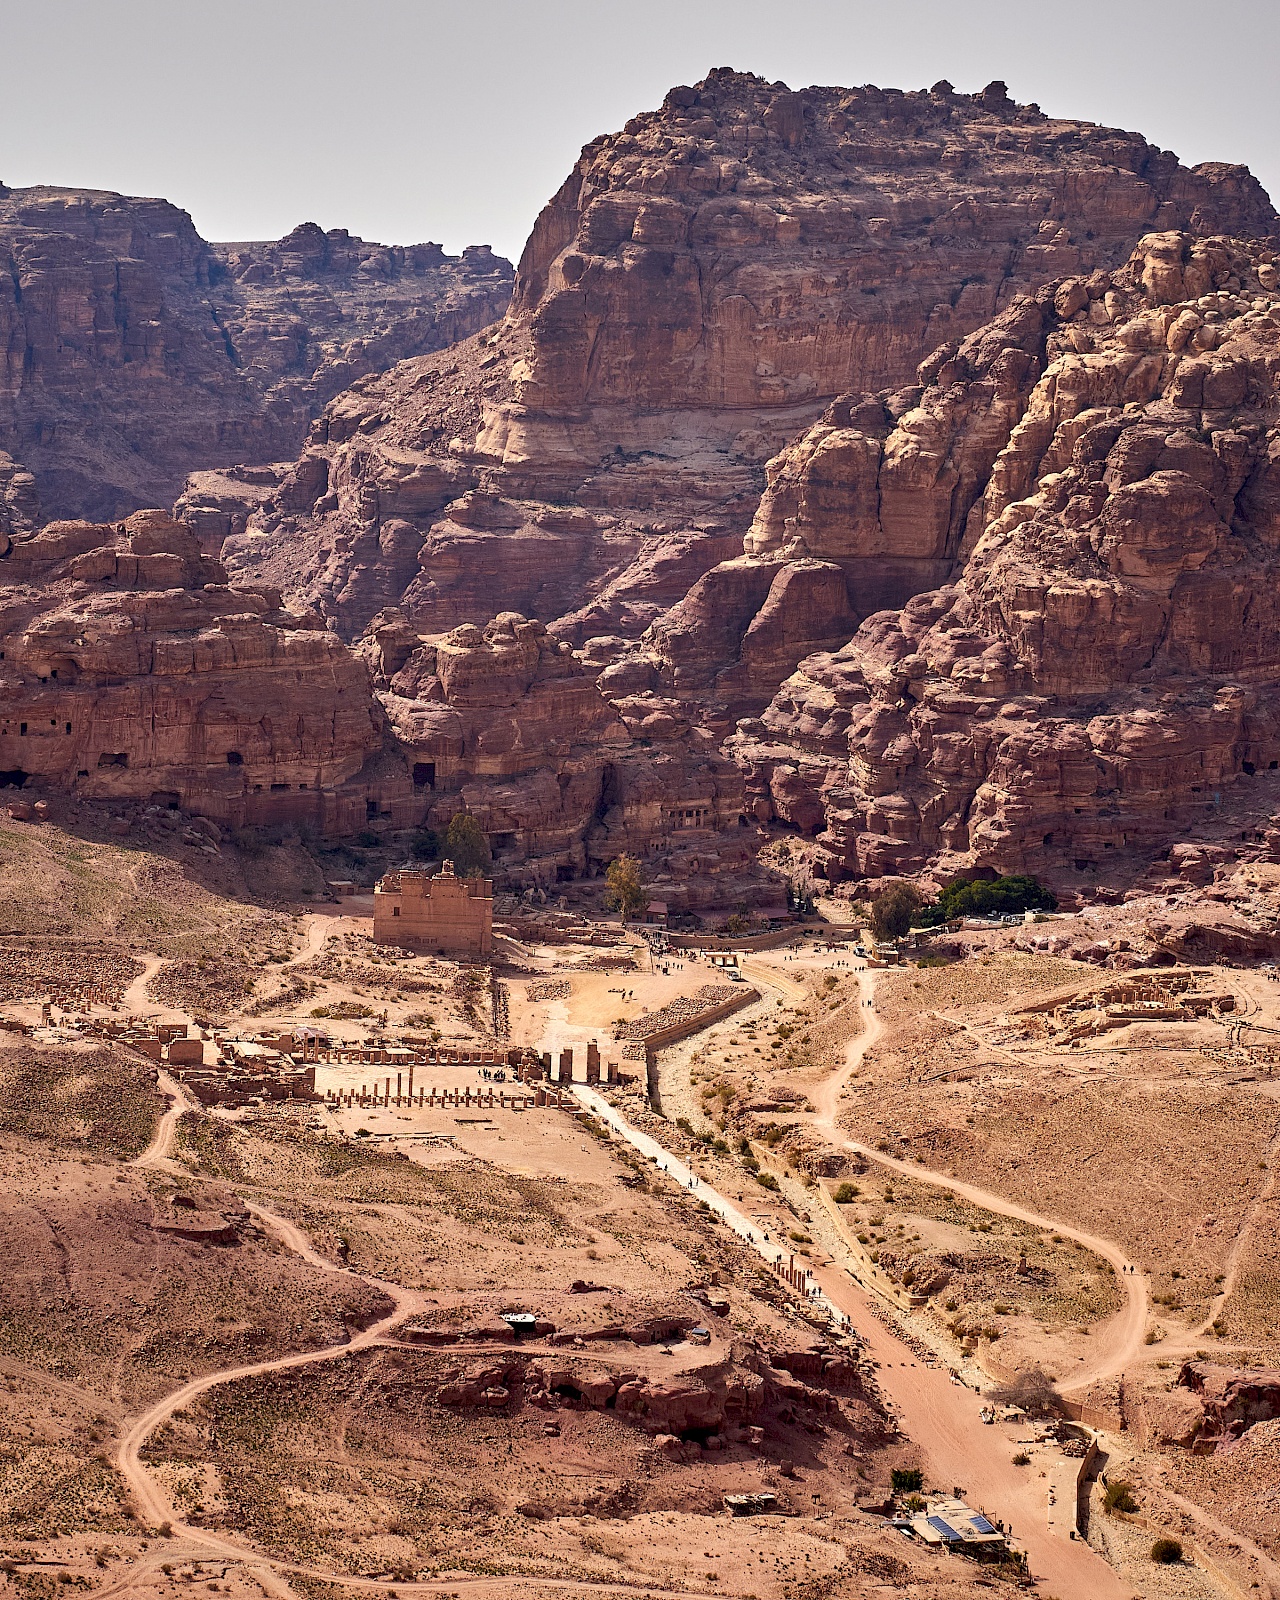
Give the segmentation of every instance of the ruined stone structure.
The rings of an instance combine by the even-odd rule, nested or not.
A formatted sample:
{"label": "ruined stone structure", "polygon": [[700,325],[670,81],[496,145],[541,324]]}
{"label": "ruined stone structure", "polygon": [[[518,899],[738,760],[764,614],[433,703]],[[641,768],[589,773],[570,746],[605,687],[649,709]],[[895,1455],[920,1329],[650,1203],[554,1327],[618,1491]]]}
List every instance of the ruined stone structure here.
{"label": "ruined stone structure", "polygon": [[457,878],[449,861],[438,871],[408,868],[384,876],[374,888],[374,942],[421,951],[480,959],[492,953],[492,880],[478,877]]}

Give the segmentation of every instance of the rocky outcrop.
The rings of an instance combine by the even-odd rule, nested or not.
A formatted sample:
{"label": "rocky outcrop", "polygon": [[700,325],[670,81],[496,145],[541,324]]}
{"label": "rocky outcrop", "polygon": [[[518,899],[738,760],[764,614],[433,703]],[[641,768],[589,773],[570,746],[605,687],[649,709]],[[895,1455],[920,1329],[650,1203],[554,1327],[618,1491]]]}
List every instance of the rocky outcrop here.
{"label": "rocky outcrop", "polygon": [[463,807],[476,817],[489,838],[498,870],[540,884],[583,874],[587,864],[587,837],[602,809],[614,759],[632,744],[626,728],[567,646],[549,636],[544,624],[507,612],[483,629],[464,624],[434,643],[424,642],[401,612],[382,613],[368,631],[362,648],[372,663],[383,707],[407,757],[429,826],[441,828]]}
{"label": "rocky outcrop", "polygon": [[7,454],[0,451],[0,554],[7,550],[10,536],[34,531],[41,523],[39,500],[34,477],[27,469]]}
{"label": "rocky outcrop", "polygon": [[746,838],[742,774],[718,752],[710,735],[663,715],[648,695],[612,704],[566,642],[554,638],[542,622],[505,612],[483,629],[467,623],[441,638],[424,639],[404,611],[388,610],[371,623],[360,646],[430,826],[440,829],[462,807],[476,817],[488,837],[502,881],[535,889],[599,871],[622,852],[667,856],[667,875],[653,880],[676,912],[735,904],[751,874],[754,834]]}
{"label": "rocky outcrop", "polygon": [[231,588],[219,563],[202,553],[191,531],[155,511],[137,513],[119,526],[64,521],[6,541],[0,576],[0,779],[9,785],[53,788],[86,798],[149,800],[232,824],[301,823],[325,832],[351,832],[384,813],[408,822],[418,809],[406,769],[389,742],[364,665],[315,618],[283,611],[278,592]]}
{"label": "rocky outcrop", "polygon": [[[1172,1435],[1174,1442],[1189,1444],[1200,1454],[1230,1449],[1253,1425],[1280,1417],[1280,1369],[1233,1369],[1200,1360],[1186,1363],[1179,1374],[1177,1396],[1183,1399],[1188,1414],[1180,1431]],[[1197,1418],[1191,1414],[1192,1405],[1199,1414]]]}
{"label": "rocky outcrop", "polygon": [[[438,1404],[457,1410],[531,1405],[546,1411],[573,1409],[607,1410],[663,1441],[683,1441],[716,1450],[730,1443],[764,1443],[760,1426],[820,1417],[872,1437],[884,1437],[885,1424],[860,1363],[826,1347],[769,1354],[751,1342],[742,1341],[702,1365],[691,1363],[666,1378],[592,1359],[568,1356],[551,1361],[536,1357],[492,1357],[448,1370],[434,1393]],[[674,1331],[667,1336],[680,1340],[683,1334]]]}
{"label": "rocky outcrop", "polygon": [[[1280,270],[1265,247],[1171,232],[1146,237],[1121,273],[1069,279],[1018,301],[989,326],[924,364],[918,402],[881,441],[849,446],[850,469],[836,508],[795,493],[787,537],[828,553],[849,526],[844,509],[878,494],[880,509],[862,519],[858,539],[893,547],[894,559],[955,560],[954,580],[868,618],[847,647],[807,659],[758,722],[745,722],[734,744],[761,810],[820,827],[832,876],[971,867],[1029,871],[1070,886],[1133,873],[1215,814],[1227,789],[1280,762],[1280,731],[1274,708],[1280,661],[1275,595],[1280,568]],[[882,480],[901,461],[910,461],[910,517],[902,517]],[[798,481],[832,436],[828,422],[794,455]],[[767,543],[782,496],[757,525]]]}
{"label": "rocky outcrop", "polygon": [[209,245],[198,235],[188,214],[170,203],[102,192],[42,187],[8,190],[0,186],[0,447],[23,459],[34,473],[50,515],[109,518],[173,500],[188,472],[236,460],[267,461],[296,454],[310,422],[327,400],[364,375],[464,337],[503,314],[511,294],[512,268],[483,247],[449,258],[436,244],[392,248],[305,223],[279,242]]}
{"label": "rocky outcrop", "polygon": [[[1246,169],[1210,164],[1190,170],[1134,134],[1053,118],[1010,100],[1001,83],[970,97],[941,82],[928,92],[786,87],[723,69],[590,145],[536,223],[520,263],[512,309],[501,327],[448,352],[405,364],[338,397],[314,426],[304,455],[276,496],[249,515],[229,560],[321,609],[351,635],[389,603],[436,630],[511,608],[566,619],[566,637],[638,633],[670,598],[641,539],[707,535],[683,544],[690,583],[725,555],[717,540],[746,533],[764,482],[763,464],[850,386],[903,385],[929,350],[964,336],[1018,296],[1053,278],[1120,266],[1137,238],[1152,227],[1257,232],[1273,225],[1271,204]],[[752,641],[733,693],[755,695],[780,663],[849,625],[834,576],[801,574],[785,618],[813,610],[797,632],[774,616]],[[555,576],[538,592],[518,550],[532,531]],[[693,683],[698,650],[672,662]]]}

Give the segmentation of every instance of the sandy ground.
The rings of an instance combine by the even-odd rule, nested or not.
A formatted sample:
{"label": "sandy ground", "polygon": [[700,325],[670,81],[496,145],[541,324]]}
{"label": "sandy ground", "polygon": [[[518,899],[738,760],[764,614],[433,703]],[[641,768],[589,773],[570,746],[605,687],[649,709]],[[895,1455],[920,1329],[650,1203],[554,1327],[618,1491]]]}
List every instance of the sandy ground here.
{"label": "sandy ground", "polygon": [[[1063,1387],[1082,1391],[1204,1348],[1218,1349],[1210,1326],[1258,1291],[1258,1261],[1271,1233],[1280,1130],[1260,1147],[1254,1178],[1224,1215],[1220,1276],[1192,1319],[1154,1306],[1153,1292],[1168,1289],[1168,1265],[1133,1247],[1131,1231],[1110,1236],[1095,1220],[1038,1202],[1030,1171],[1023,1190],[1016,1166],[990,1176],[909,1158],[847,1128],[850,1085],[878,1080],[908,1027],[923,1029],[915,1077],[884,1078],[886,1097],[918,1095],[928,1067],[954,1059],[981,1062],[978,1090],[991,1098],[1047,1073],[1080,1084],[1221,1086],[1273,1107],[1280,1090],[1261,1056],[1280,1041],[1280,985],[1261,973],[1214,970],[1212,981],[1231,986],[1238,1004],[1232,1019],[1157,1030],[1143,1023],[1067,1052],[1050,1053],[1011,1034],[1003,967],[978,956],[964,964],[968,989],[958,1004],[941,973],[873,974],[848,954],[811,947],[751,954],[742,969],[762,999],[730,1021],[661,1054],[664,1111],[702,1125],[705,1085],[716,1061],[730,1056],[802,1092],[807,1104],[787,1113],[786,1122],[813,1145],[864,1163],[869,1176],[932,1185],[990,1214],[1050,1230],[1114,1267],[1124,1309],[1093,1329]],[[830,1308],[864,1339],[892,1408],[935,1482],[955,1487],[1011,1527],[1045,1593],[1102,1597],[1174,1594],[1124,1561],[1122,1576],[1070,1532],[1063,1508],[1073,1464],[1038,1444],[1028,1468],[1011,1464],[1026,1429],[982,1424],[979,1395],[921,1352],[944,1347],[900,1291],[871,1283],[864,1252],[815,1202],[814,1188],[757,1142],[755,1150],[782,1187],[757,1190],[731,1158],[692,1149],[670,1124],[634,1123],[616,1105],[579,1088],[581,1102],[613,1126],[671,1188],[704,1202],[765,1262],[798,1252],[811,1271],[815,1306]],[[333,1134],[391,1134],[414,1168],[438,1174],[472,1162],[527,1180],[610,1189],[618,1181],[615,1156],[565,1112],[501,1108],[315,1108],[307,1119]],[[681,954],[655,972],[646,948],[635,946],[636,972],[567,970],[599,953],[586,946],[513,951],[535,975],[506,974],[512,1041],[553,1053],[596,1039],[605,1058],[617,1057],[611,1027],[723,977],[711,963]],[[290,1011],[230,1014],[229,1031],[259,1032],[343,1000],[386,1012],[391,1033],[410,1015],[431,1011],[444,1038],[479,1038],[451,999],[442,963],[406,962],[372,972],[365,948],[372,906],[360,899],[290,917],[291,937],[272,969],[281,992],[325,962],[315,992]],[[133,1418],[117,1444],[117,1461],[148,1521],[168,1520],[172,1507],[140,1456],[144,1444],[166,1421],[223,1385],[315,1367],[381,1344],[393,1323],[439,1299],[365,1273],[364,1281],[389,1295],[398,1309],[344,1344],[200,1374]],[[229,1560],[264,1593],[288,1593],[288,1563],[265,1564],[236,1538],[183,1525],[183,1561]],[[253,1213],[277,1246],[318,1273],[351,1277],[299,1218],[254,1199]],[[133,1166],[143,1175],[172,1180],[188,1170],[178,1159],[179,1086],[162,1076],[160,1086],[174,1101]],[[155,997],[150,986],[174,958],[141,951],[144,969],[125,992],[123,1011],[176,1018],[187,1014]],[[397,1592],[509,1591],[516,1581],[453,1576],[446,1582],[400,1583]],[[112,1579],[102,1593],[131,1593],[161,1582],[155,1557],[134,1547],[135,1572]],[[377,1066],[321,1066],[318,1090],[356,1090],[379,1074]],[[454,1088],[484,1085],[475,1068],[423,1068],[415,1084]],[[676,1259],[655,1246],[615,1247],[591,1246],[616,1275],[634,1247],[654,1266]],[[713,1562],[734,1568],[743,1594],[742,1547],[700,1530]],[[782,1021],[815,1031],[811,1054],[767,1043]],[[1224,1545],[1240,1531],[1189,1500],[1186,1513]],[[1027,995],[1043,990],[1068,964],[1024,962]],[[382,1028],[375,1018],[326,1022],[335,1037],[356,1041]],[[838,977],[841,1014],[821,1033],[823,981]],[[566,999],[530,1001],[528,984],[550,978],[571,985]],[[589,1581],[529,1579],[521,1587],[609,1587],[598,1574]],[[404,976],[423,985],[438,978],[438,992],[394,992]],[[1066,974],[1076,986],[1107,977],[1075,965]],[[646,1579],[651,1593],[668,1592],[656,1566]],[[849,1037],[833,1059],[817,1041]],[[1045,1333],[1044,1352],[1061,1363],[1061,1345]],[[335,976],[331,958],[345,960],[353,977]],[[963,1244],[940,1225],[935,1241]],[[353,1591],[378,1584],[344,1576]],[[1270,1557],[1250,1544],[1263,1573]]]}

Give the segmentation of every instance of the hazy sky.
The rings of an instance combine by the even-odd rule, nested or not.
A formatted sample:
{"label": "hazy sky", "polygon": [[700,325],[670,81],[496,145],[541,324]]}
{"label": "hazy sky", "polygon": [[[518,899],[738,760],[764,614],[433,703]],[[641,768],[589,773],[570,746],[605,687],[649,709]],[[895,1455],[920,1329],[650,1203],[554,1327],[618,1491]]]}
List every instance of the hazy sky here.
{"label": "hazy sky", "polygon": [[925,87],[943,76],[965,91],[1002,77],[1019,101],[1038,101],[1045,110],[1140,131],[1190,163],[1213,158],[1246,163],[1280,197],[1280,101],[1273,81],[1280,54],[1280,3],[1248,0],[1221,9],[1183,0],[1129,5],[1112,0],[881,0],[651,0],[629,5],[610,0],[471,0],[202,0],[5,0],[0,28],[5,64],[0,105],[0,179],[12,186],[46,183],[164,196],[185,207],[210,239],[275,238],[305,219],[388,242],[441,241],[451,252],[480,241],[515,257],[540,206],[561,183],[583,143],[659,102],[668,87],[729,65],[790,83]]}

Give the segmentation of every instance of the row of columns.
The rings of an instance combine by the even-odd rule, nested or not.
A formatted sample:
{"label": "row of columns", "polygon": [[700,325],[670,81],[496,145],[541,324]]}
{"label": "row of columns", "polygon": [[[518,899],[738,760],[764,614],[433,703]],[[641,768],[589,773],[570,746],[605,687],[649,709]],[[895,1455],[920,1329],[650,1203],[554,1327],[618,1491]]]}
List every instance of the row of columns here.
{"label": "row of columns", "polygon": [[[572,1046],[561,1050],[556,1071],[553,1075],[552,1055],[548,1052],[542,1054],[543,1071],[547,1080],[569,1085],[574,1082],[574,1051]],[[601,1083],[602,1064],[598,1044],[593,1040],[586,1045],[585,1082],[589,1086]],[[604,1063],[605,1082],[615,1085],[619,1080],[619,1067],[615,1061]]]}
{"label": "row of columns", "polygon": [[492,1108],[569,1107],[575,1103],[557,1089],[539,1086],[531,1092],[518,1093],[492,1089],[455,1089],[419,1088],[415,1093],[412,1086],[405,1089],[398,1074],[394,1094],[389,1076],[381,1084],[365,1084],[357,1091],[328,1091],[328,1103],[349,1107],[409,1107]]}

